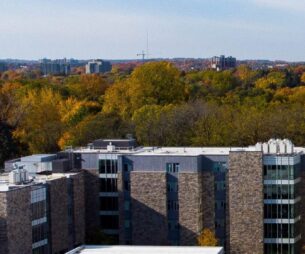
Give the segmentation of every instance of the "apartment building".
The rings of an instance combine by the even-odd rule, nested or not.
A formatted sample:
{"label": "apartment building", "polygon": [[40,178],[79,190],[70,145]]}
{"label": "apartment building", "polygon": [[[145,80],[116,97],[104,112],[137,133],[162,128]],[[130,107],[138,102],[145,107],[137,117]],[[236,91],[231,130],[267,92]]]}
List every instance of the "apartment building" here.
{"label": "apartment building", "polygon": [[71,68],[70,61],[66,59],[60,59],[54,60],[46,59],[42,59],[40,65],[41,72],[46,76],[51,75],[69,75],[71,72]]}
{"label": "apartment building", "polygon": [[[215,232],[221,246],[225,247],[226,253],[237,254],[299,254],[305,239],[304,234],[305,192],[304,184],[305,178],[305,148],[295,146],[288,140],[272,140],[247,147],[139,147],[133,139],[126,140],[97,140],[83,148],[70,149],[60,152],[53,158],[48,157],[49,165],[44,167],[53,172],[68,174],[69,170],[82,170],[84,177],[84,203],[86,236],[100,229],[118,244],[127,245],[172,245],[189,246],[196,245],[196,238],[205,227]],[[11,170],[12,163],[25,163],[23,158],[6,163],[7,172]],[[36,170],[43,167],[36,163]],[[30,165],[24,167],[30,169]]]}
{"label": "apartment building", "polygon": [[[16,166],[16,168],[9,173],[0,174],[0,254],[29,254],[27,253],[40,254],[63,253],[84,243],[85,234],[84,193],[84,178],[82,172],[59,174],[30,174],[23,167]],[[46,162],[38,162],[40,156],[36,156],[37,162],[31,165],[28,163],[29,167],[39,163],[42,165]]]}
{"label": "apartment building", "polygon": [[232,57],[233,56],[226,57],[223,55],[219,56],[215,56],[212,58],[211,59],[210,67],[215,70],[220,71],[229,69],[236,68],[237,64],[236,58]]}
{"label": "apartment building", "polygon": [[103,73],[111,71],[112,67],[111,63],[109,61],[99,60],[92,60],[87,63],[85,69],[86,67],[86,74],[94,74]]}

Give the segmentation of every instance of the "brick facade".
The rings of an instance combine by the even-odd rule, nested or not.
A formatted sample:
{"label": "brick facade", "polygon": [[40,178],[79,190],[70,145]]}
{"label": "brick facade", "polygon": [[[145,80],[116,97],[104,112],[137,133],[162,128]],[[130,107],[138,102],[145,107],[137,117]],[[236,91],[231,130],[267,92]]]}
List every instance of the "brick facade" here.
{"label": "brick facade", "polygon": [[166,172],[131,172],[130,176],[131,178],[131,196],[132,218],[132,239],[134,245],[168,245],[167,234],[168,236],[167,213],[167,199]]}
{"label": "brick facade", "polygon": [[73,206],[74,211],[73,216],[75,217],[73,218],[74,224],[75,239],[74,245],[79,245],[84,243],[85,241],[85,191],[84,174],[82,171],[82,173],[75,175],[72,176],[73,182],[73,198],[74,208]]}
{"label": "brick facade", "polygon": [[214,176],[212,172],[203,172],[202,175],[202,206],[203,220],[202,229],[207,228],[213,231],[214,233],[215,229],[215,222],[214,224],[215,218],[215,207],[214,202],[215,202],[214,181]]}
{"label": "brick facade", "polygon": [[0,254],[13,254],[17,253],[23,254],[27,254],[32,252],[32,235],[28,232],[32,232],[30,199],[31,197],[30,190],[31,192],[31,187],[26,187],[21,189],[0,193],[0,227],[6,230],[6,234],[2,232],[0,235]]}
{"label": "brick facade", "polygon": [[180,235],[180,245],[184,246],[191,245],[196,245],[197,241],[196,239],[202,229],[202,218],[203,220],[202,206],[201,201],[202,203],[202,174],[195,173],[179,173],[179,178],[178,182],[179,190],[178,196],[179,200],[179,213]]}
{"label": "brick facade", "polygon": [[59,178],[51,181],[50,188],[50,209],[51,229],[52,249],[52,253],[58,253],[65,250],[69,250],[69,243],[68,238],[69,240],[68,225],[68,191],[67,182],[66,178]]}
{"label": "brick facade", "polygon": [[228,187],[229,199],[228,207],[229,211],[229,246],[230,254],[260,254],[264,253],[264,228],[263,189],[263,171],[262,152],[230,152],[229,159]]}
{"label": "brick facade", "polygon": [[91,240],[90,239],[92,238],[92,234],[98,230],[100,229],[99,205],[99,174],[98,169],[92,169],[84,171],[85,175],[85,213],[86,235],[86,242]]}

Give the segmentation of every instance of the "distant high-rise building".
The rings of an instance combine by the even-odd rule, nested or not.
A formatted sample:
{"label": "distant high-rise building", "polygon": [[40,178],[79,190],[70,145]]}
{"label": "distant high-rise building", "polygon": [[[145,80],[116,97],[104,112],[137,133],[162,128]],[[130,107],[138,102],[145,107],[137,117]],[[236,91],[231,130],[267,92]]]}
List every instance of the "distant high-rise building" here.
{"label": "distant high-rise building", "polygon": [[42,59],[41,62],[41,70],[44,75],[69,75],[71,71],[71,67],[69,61],[68,61],[65,59],[52,60],[48,59]]}
{"label": "distant high-rise building", "polygon": [[0,72],[3,72],[8,70],[8,67],[6,63],[2,62],[0,62]]}
{"label": "distant high-rise building", "polygon": [[89,61],[86,66],[86,74],[103,73],[111,71],[112,67],[111,63],[109,61],[97,60],[91,60],[93,61]]}
{"label": "distant high-rise building", "polygon": [[219,71],[234,68],[236,67],[236,58],[232,57],[233,56],[226,57],[223,55],[219,56],[214,56],[211,60],[211,68],[216,70]]}

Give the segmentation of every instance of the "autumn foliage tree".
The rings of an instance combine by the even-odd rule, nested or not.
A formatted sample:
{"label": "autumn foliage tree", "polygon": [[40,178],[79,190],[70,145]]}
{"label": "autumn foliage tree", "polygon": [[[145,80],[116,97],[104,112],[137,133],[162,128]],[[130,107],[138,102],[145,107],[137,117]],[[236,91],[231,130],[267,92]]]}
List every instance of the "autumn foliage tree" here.
{"label": "autumn foliage tree", "polygon": [[151,62],[143,65],[135,69],[131,76],[127,80],[116,83],[105,92],[103,111],[107,113],[116,112],[125,118],[130,118],[136,110],[146,105],[164,105],[174,103],[179,103],[184,101],[185,95],[184,85],[180,80],[180,74],[177,68],[176,68],[171,64],[167,62]]}
{"label": "autumn foliage tree", "polygon": [[218,241],[214,234],[211,230],[206,228],[200,234],[197,239],[197,242],[198,246],[216,246],[218,245]]}
{"label": "autumn foliage tree", "polygon": [[55,152],[70,145],[82,146],[98,138],[123,138],[130,133],[134,135],[140,145],[173,146],[245,146],[272,138],[289,138],[298,146],[305,145],[305,66],[293,66],[283,69],[252,70],[249,66],[242,65],[232,70],[222,71],[202,70],[180,71],[172,62],[155,62],[130,64],[127,69],[119,66],[110,73],[99,75],[88,75],[77,72],[67,77],[56,76],[41,77],[39,72],[20,70],[4,72],[0,77],[0,143],[4,145],[0,149],[0,164],[7,159],[32,153]]}

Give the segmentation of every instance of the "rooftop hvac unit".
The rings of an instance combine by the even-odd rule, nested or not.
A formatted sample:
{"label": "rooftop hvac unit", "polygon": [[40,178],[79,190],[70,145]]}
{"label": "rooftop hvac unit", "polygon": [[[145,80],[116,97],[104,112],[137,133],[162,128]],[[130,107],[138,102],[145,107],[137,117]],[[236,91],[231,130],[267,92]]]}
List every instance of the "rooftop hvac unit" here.
{"label": "rooftop hvac unit", "polygon": [[285,142],[281,140],[280,142],[279,140],[279,153],[282,154],[286,154],[287,153],[286,148],[286,143]]}
{"label": "rooftop hvac unit", "polygon": [[263,151],[264,154],[268,154],[269,152],[269,144],[267,143],[263,143],[262,147]]}
{"label": "rooftop hvac unit", "polygon": [[22,183],[30,181],[29,180],[29,174],[27,170],[23,169],[22,169],[19,171],[20,175],[20,179]]}
{"label": "rooftop hvac unit", "polygon": [[9,175],[9,183],[12,184],[20,184],[21,182],[21,175],[19,171],[20,170],[14,170],[10,172]]}
{"label": "rooftop hvac unit", "polygon": [[107,151],[110,152],[114,152],[115,150],[115,146],[111,144],[113,143],[111,141],[107,147]]}
{"label": "rooftop hvac unit", "polygon": [[288,154],[290,154],[294,153],[294,146],[290,140],[287,140],[286,143],[286,150]]}
{"label": "rooftop hvac unit", "polygon": [[256,147],[256,151],[263,151],[263,144],[262,143],[258,143],[254,146]]}
{"label": "rooftop hvac unit", "polygon": [[274,154],[278,153],[278,146],[277,141],[273,140],[273,141],[269,143],[269,152],[270,154]]}

